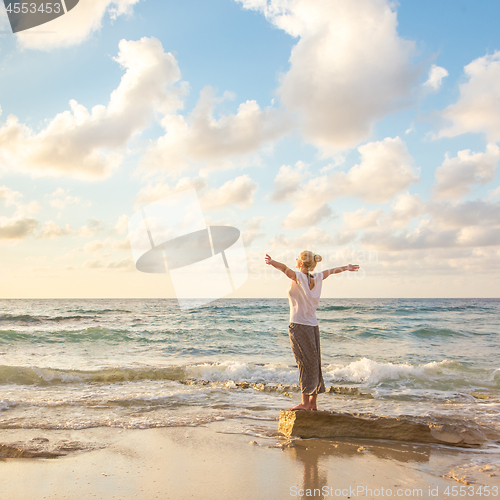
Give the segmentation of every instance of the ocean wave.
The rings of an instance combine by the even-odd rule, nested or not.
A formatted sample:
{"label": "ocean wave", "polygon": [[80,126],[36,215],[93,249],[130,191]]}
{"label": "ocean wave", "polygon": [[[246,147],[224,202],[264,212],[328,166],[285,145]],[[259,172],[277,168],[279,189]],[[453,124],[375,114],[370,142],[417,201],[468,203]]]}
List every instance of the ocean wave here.
{"label": "ocean wave", "polygon": [[466,334],[450,329],[436,328],[432,328],[426,327],[428,328],[421,328],[417,330],[411,332],[412,335],[425,338],[430,337],[462,337]]}
{"label": "ocean wave", "polygon": [[[162,367],[112,367],[93,370],[60,369],[44,367],[0,366],[0,385],[12,384],[17,385],[46,385],[104,383],[108,384],[139,381],[178,381],[189,385],[190,381],[212,383],[233,384],[233,388],[242,384],[279,384],[290,387],[298,383],[297,367],[280,363],[256,364],[233,361],[193,364]],[[500,369],[487,369],[471,368],[452,360],[444,360],[420,365],[383,363],[367,358],[363,358],[346,364],[331,364],[323,367],[323,374],[326,384],[354,384],[359,387],[367,389],[383,386],[400,390],[405,386],[412,389],[429,389],[441,391],[454,390],[469,391],[500,388]]]}
{"label": "ocean wave", "polygon": [[500,369],[472,369],[454,360],[444,360],[421,365],[382,363],[367,358],[363,358],[345,365],[330,365],[324,368],[324,373],[337,382],[365,384],[370,387],[378,384],[404,380],[428,385],[430,383],[447,384],[453,387],[472,386],[476,385],[493,388],[500,388]]}
{"label": "ocean wave", "polygon": [[92,319],[92,316],[73,315],[71,316],[56,316],[52,317],[48,316],[34,316],[27,314],[20,315],[10,314],[0,314],[0,323],[16,323],[21,324],[32,323],[55,322],[72,321],[79,320]]}
{"label": "ocean wave", "polygon": [[338,305],[322,306],[320,305],[317,310],[320,312],[327,311],[340,311],[356,309],[362,310],[362,308],[354,306],[342,306]]}
{"label": "ocean wave", "polygon": [[0,366],[0,385],[10,384],[19,385],[50,385],[84,383],[117,383],[130,381],[149,380],[180,380],[185,378],[185,368],[176,366],[165,368],[141,368],[137,369],[129,368],[107,368],[93,371],[75,370],[67,370],[51,368],[8,366]]}
{"label": "ocean wave", "polygon": [[[32,331],[28,332],[13,330],[0,330],[0,343],[12,343],[18,341],[28,341],[31,343],[49,344],[58,343],[76,343],[93,341],[97,342],[101,341],[108,342],[128,342],[132,341],[139,342],[151,342],[156,340],[151,339],[146,336],[141,336],[140,332],[132,332],[126,329],[112,329],[98,326],[74,330],[66,330]],[[149,332],[141,332],[147,334]]]}
{"label": "ocean wave", "polygon": [[79,314],[51,316],[23,314],[18,314],[0,313],[0,323],[35,324],[47,322],[54,322],[58,323],[66,321],[73,321],[94,319],[95,315],[113,313],[131,313],[132,311],[116,309],[89,310],[79,309],[68,310],[67,313],[81,313]]}
{"label": "ocean wave", "polygon": [[387,311],[397,314],[402,314],[426,312],[446,312],[477,311],[489,311],[494,310],[495,312],[497,308],[494,306],[489,307],[484,304],[480,306],[476,304],[464,304],[462,305],[446,305],[424,306],[416,306],[412,305],[406,306],[401,306],[394,308],[388,307],[386,306]]}
{"label": "ocean wave", "polygon": [[131,313],[133,312],[129,310],[119,309],[82,309],[78,308],[80,309],[75,309],[71,310],[70,308],[67,312],[74,312],[86,314],[104,314],[117,312],[120,313]]}

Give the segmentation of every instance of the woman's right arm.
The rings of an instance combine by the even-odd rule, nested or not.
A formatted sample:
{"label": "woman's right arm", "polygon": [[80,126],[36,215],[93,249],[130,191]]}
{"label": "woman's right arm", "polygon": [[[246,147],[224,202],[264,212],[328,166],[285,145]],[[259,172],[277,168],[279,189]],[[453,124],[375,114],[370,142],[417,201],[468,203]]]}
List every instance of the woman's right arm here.
{"label": "woman's right arm", "polygon": [[271,258],[267,253],[265,259],[266,264],[270,265],[274,267],[284,273],[286,276],[295,281],[297,281],[296,274],[294,271],[289,268],[284,264],[276,261]]}
{"label": "woman's right arm", "polygon": [[359,269],[359,265],[355,265],[349,264],[350,265],[330,269],[328,270],[323,271],[323,280],[325,279],[332,274],[337,274],[346,271],[352,271],[357,272]]}

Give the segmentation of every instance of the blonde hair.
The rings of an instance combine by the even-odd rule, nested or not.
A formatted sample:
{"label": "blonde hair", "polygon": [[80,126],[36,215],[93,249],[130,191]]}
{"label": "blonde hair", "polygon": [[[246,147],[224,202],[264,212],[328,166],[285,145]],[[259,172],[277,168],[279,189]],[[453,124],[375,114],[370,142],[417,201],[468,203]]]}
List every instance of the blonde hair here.
{"label": "blonde hair", "polygon": [[319,255],[317,255],[310,251],[304,250],[306,251],[301,252],[301,253],[299,257],[303,264],[307,272],[313,271],[315,268],[317,263],[322,261],[322,257]]}

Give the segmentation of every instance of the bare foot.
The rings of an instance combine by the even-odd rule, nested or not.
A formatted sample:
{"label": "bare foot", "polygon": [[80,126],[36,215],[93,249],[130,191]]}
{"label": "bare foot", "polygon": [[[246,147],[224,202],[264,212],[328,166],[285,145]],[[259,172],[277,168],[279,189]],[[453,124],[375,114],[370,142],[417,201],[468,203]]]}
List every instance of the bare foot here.
{"label": "bare foot", "polygon": [[310,407],[309,410],[317,411],[317,407]]}
{"label": "bare foot", "polygon": [[303,410],[309,410],[310,408],[310,407],[305,405],[301,403],[289,409],[288,411]]}

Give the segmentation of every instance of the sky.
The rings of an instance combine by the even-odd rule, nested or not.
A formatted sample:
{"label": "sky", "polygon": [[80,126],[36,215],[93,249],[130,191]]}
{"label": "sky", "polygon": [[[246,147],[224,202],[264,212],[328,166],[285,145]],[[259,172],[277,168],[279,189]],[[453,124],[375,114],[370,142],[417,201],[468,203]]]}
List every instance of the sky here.
{"label": "sky", "polygon": [[265,253],[293,268],[299,252],[308,249],[324,257],[317,270],[359,263],[360,272],[335,275],[323,284],[323,297],[500,297],[500,32],[497,27],[500,5],[496,0],[473,2],[458,0],[389,2],[385,0],[119,0],[81,0],[69,13],[41,26],[12,35],[4,6],[0,4],[0,298],[150,298],[176,297],[169,274],[142,273],[135,268],[128,235],[128,218],[155,201],[195,187],[207,225],[229,225],[241,230],[250,274],[245,284],[227,297],[286,297],[288,279],[264,263]]}

